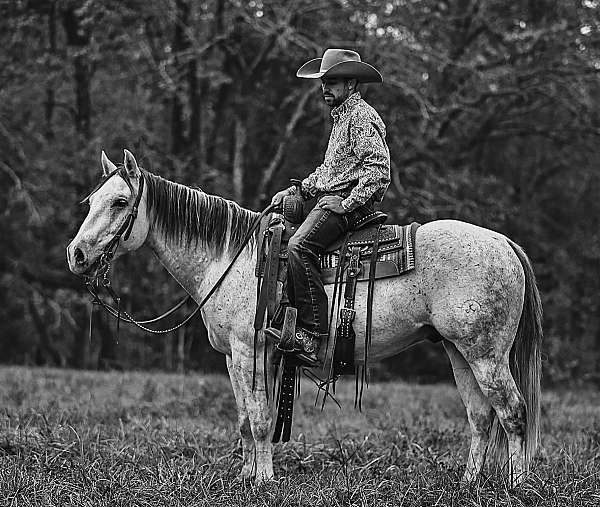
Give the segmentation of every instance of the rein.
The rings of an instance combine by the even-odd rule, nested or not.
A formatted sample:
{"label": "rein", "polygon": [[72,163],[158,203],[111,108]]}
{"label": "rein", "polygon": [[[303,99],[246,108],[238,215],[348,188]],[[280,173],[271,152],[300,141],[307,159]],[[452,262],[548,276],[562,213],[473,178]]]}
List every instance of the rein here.
{"label": "rein", "polygon": [[[111,315],[117,319],[117,342],[119,331],[119,323],[122,321],[133,324],[144,331],[155,334],[165,334],[176,330],[187,324],[207,302],[221,284],[248,243],[264,217],[271,212],[274,206],[270,205],[256,218],[246,234],[227,267],[208,293],[192,312],[185,319],[175,326],[160,330],[148,328],[146,324],[159,322],[173,313],[192,298],[189,294],[169,310],[161,315],[152,319],[144,320],[136,320],[127,312],[121,309],[121,298],[112,288],[110,278],[110,269],[112,260],[122,238],[125,242],[129,237],[138,214],[138,208],[143,192],[145,179],[144,173],[140,171],[140,185],[133,206],[123,223],[104,249],[99,259],[99,265],[94,276],[85,276],[86,288],[92,297],[92,305],[99,305]],[[108,174],[81,202],[85,202],[111,178],[116,174],[122,177],[133,193],[133,186],[124,172],[124,168],[117,168]],[[111,297],[116,307],[103,300],[99,293],[100,288],[104,288]],[[90,335],[91,333],[91,323],[93,312],[90,316]]]}

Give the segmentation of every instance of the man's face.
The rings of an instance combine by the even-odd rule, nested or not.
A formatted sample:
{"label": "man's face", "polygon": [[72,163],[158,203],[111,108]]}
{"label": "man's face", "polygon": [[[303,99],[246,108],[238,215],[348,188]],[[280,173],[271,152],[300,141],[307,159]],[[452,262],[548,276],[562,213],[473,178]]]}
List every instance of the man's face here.
{"label": "man's face", "polygon": [[337,107],[343,103],[355,89],[356,83],[356,79],[340,78],[329,78],[325,77],[321,78],[322,84],[322,89],[323,97],[328,106],[331,108]]}

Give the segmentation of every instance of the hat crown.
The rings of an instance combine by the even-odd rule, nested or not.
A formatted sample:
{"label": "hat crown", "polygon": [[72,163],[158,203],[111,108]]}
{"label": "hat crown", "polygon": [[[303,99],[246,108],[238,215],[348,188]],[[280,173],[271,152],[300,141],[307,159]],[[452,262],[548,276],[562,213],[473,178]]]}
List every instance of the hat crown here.
{"label": "hat crown", "polygon": [[341,49],[327,49],[323,55],[321,62],[320,69],[321,72],[325,72],[331,68],[335,65],[345,62],[349,62],[352,61],[357,62],[361,62],[361,56],[356,52],[351,50]]}

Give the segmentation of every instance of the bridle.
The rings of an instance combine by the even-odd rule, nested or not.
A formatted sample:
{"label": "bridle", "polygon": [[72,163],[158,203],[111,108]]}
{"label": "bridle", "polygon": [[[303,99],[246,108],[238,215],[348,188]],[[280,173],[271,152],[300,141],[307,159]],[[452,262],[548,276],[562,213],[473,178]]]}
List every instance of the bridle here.
{"label": "bridle", "polygon": [[[122,238],[124,242],[129,239],[133,226],[138,214],[139,205],[143,194],[145,178],[142,172],[140,172],[140,181],[137,193],[132,207],[121,225],[113,237],[104,248],[99,258],[97,270],[93,277],[85,276],[86,279],[96,280],[101,276],[107,280],[111,262]],[[90,197],[101,188],[115,175],[119,175],[126,182],[133,196],[134,191],[133,186],[130,181],[125,172],[125,167],[115,169],[105,176],[99,184],[83,199],[79,202],[82,204],[89,200]]]}
{"label": "bridle", "polygon": [[[90,315],[90,335],[91,337],[93,310],[95,305],[100,306],[111,315],[117,319],[117,341],[120,321],[130,323],[147,332],[155,334],[165,334],[176,330],[185,325],[196,315],[218,288],[252,237],[264,217],[273,210],[273,205],[268,206],[255,220],[240,244],[230,263],[208,293],[192,312],[178,324],[166,329],[152,329],[145,326],[148,324],[159,322],[173,313],[185,304],[192,297],[188,295],[169,310],[161,315],[152,319],[142,320],[136,320],[127,312],[121,308],[121,299],[111,286],[110,275],[111,263],[122,238],[125,242],[129,237],[138,214],[139,205],[142,197],[145,181],[144,171],[140,171],[140,181],[137,193],[132,208],[115,234],[104,248],[99,258],[97,269],[93,275],[84,275],[86,288],[92,297],[92,311]],[[126,173],[125,166],[115,169],[106,175],[101,181],[79,204],[85,202],[115,175],[121,176],[128,186],[133,195],[134,189]],[[111,296],[114,306],[103,300],[99,293],[102,288]]]}

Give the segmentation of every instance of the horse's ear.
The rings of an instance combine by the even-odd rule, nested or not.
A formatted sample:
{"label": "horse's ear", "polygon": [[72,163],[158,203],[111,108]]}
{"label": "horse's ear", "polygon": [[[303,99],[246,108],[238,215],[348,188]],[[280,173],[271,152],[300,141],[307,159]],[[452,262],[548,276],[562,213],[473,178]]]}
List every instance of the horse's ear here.
{"label": "horse's ear", "polygon": [[116,165],[109,160],[103,149],[101,156],[101,161],[103,173],[104,176],[106,176],[113,171],[117,169]]}
{"label": "horse's ear", "polygon": [[124,164],[127,174],[131,178],[139,178],[140,172],[138,165],[134,156],[131,152],[124,148]]}

